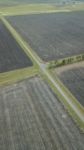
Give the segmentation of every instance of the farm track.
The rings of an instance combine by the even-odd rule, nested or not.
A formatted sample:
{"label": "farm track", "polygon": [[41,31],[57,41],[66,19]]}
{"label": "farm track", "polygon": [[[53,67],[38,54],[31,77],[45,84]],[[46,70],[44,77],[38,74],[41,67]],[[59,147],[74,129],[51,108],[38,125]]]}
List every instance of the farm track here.
{"label": "farm track", "polygon": [[59,101],[58,99],[51,90],[49,86],[41,79],[37,77],[29,79],[28,79],[13,85],[14,86],[9,86],[0,88],[0,140],[0,149],[3,150],[29,150],[60,150],[83,150],[84,146],[84,136],[76,126],[76,125],[66,111],[63,106]]}
{"label": "farm track", "polygon": [[29,57],[27,56],[26,55],[24,52],[12,36],[11,33],[10,33],[0,19],[0,73],[2,73],[18,69],[25,68],[26,68],[33,65]]}
{"label": "farm track", "polygon": [[84,36],[84,11],[78,11],[76,12],[69,12],[65,13],[65,12],[47,14],[43,13],[45,14],[23,15],[12,16],[6,17],[6,18],[15,29],[25,40],[30,46],[38,55],[43,61],[47,61],[56,60],[77,55],[82,54],[84,53],[84,40],[83,42]]}

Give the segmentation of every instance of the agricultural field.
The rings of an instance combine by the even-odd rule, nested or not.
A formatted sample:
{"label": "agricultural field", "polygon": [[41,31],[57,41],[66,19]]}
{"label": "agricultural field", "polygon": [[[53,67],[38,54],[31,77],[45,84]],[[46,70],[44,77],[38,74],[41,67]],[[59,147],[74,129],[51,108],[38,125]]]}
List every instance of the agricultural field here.
{"label": "agricultural field", "polygon": [[2,7],[6,6],[4,7],[17,5],[26,4],[34,4],[38,3],[38,4],[43,3],[46,4],[44,3],[49,3],[62,4],[67,4],[68,3],[69,4],[77,2],[84,2],[84,0],[23,0],[25,1],[21,0],[0,0],[0,7]]}
{"label": "agricultural field", "polygon": [[29,79],[27,79],[9,86],[1,87],[0,88],[0,149],[3,150],[34,150],[76,150],[74,149],[83,150],[84,148],[84,134],[82,134],[78,128],[60,102],[57,97],[52,91],[48,85],[44,80],[37,76],[34,77]]}
{"label": "agricultural field", "polygon": [[0,22],[0,73],[6,72],[14,70],[28,67],[33,65],[30,59],[26,54],[21,48],[12,36],[11,33],[10,33],[2,22],[1,20]]}
{"label": "agricultural field", "polygon": [[84,107],[84,62],[79,62],[81,63],[77,63],[75,64],[62,67],[60,67],[54,71],[54,75],[55,75],[57,74],[60,79],[64,84],[76,98]]}
{"label": "agricultural field", "polygon": [[38,55],[42,60],[46,61],[57,60],[63,58],[81,54],[84,54],[84,11],[79,11],[77,12],[72,12],[62,13],[64,12],[49,14],[40,14],[16,16],[6,17],[7,19],[11,24],[21,35],[27,42],[31,47]]}
{"label": "agricultural field", "polygon": [[[21,0],[2,0],[4,1],[0,1],[0,7],[5,7],[18,5],[25,4],[33,4],[40,3],[38,4],[43,3],[57,3],[58,5],[59,1],[60,1],[61,4],[63,1],[64,0],[24,0],[25,1]],[[68,0],[65,0],[66,1]]]}

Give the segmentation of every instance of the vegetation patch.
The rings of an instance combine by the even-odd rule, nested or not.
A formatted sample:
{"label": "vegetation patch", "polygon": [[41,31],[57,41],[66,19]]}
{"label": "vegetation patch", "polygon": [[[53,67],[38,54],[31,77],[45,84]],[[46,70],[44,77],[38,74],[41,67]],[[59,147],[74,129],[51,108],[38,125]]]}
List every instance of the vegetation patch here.
{"label": "vegetation patch", "polygon": [[14,83],[15,83],[21,80],[34,76],[38,74],[38,69],[37,69],[34,67],[27,67],[29,68],[20,69],[12,71],[11,71],[4,73],[0,73],[0,86],[4,85],[8,85]]}
{"label": "vegetation patch", "polygon": [[48,69],[52,69],[58,67],[66,65],[71,64],[82,61],[84,60],[84,54],[80,55],[70,57],[63,59],[58,60],[49,62],[48,64],[47,62],[47,67]]}

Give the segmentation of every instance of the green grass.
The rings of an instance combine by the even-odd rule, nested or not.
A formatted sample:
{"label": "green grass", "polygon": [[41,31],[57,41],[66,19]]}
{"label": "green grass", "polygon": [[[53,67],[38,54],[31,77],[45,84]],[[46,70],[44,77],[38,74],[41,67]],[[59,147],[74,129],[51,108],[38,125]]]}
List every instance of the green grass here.
{"label": "green grass", "polygon": [[29,68],[20,69],[12,71],[11,71],[4,73],[0,73],[0,86],[4,85],[8,84],[6,85],[13,83],[14,83],[21,80],[26,79],[26,78],[34,76],[38,74],[38,69],[37,69],[33,67],[27,67]]}
{"label": "green grass", "polygon": [[61,12],[66,12],[73,11],[77,11],[82,10],[80,11],[84,10],[84,4],[73,5],[59,6],[59,7],[55,5],[51,4],[23,4],[25,5],[20,5],[8,7],[4,8],[6,7],[2,8],[0,8],[0,14],[5,15],[18,15],[27,14],[42,13],[46,13]]}
{"label": "green grass", "polygon": [[39,12],[49,11],[47,12],[52,11],[50,12],[55,11],[56,11],[56,7],[52,5],[46,4],[30,4],[26,5],[14,6],[11,7],[5,8],[0,9],[0,12],[5,15],[12,15],[25,14]]}

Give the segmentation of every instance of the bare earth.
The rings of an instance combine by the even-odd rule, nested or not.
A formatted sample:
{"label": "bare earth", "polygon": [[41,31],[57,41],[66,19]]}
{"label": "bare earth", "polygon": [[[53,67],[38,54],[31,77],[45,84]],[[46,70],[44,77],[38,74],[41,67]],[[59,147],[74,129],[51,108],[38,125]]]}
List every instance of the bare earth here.
{"label": "bare earth", "polygon": [[60,79],[64,84],[71,92],[82,105],[84,106],[84,62],[79,62],[81,63],[71,64],[73,65],[68,65],[61,67],[57,68],[54,72],[56,74],[58,74],[58,76]]}
{"label": "bare earth", "polygon": [[57,98],[53,93],[49,87],[41,78],[37,77],[29,79],[28,79],[13,85],[0,88],[0,150],[83,150],[84,148],[84,134],[80,132],[80,131],[76,125],[73,121]]}
{"label": "bare earth", "polygon": [[84,67],[84,60],[83,62],[79,62],[78,64],[78,62],[76,63],[63,66],[56,68],[56,70],[59,75],[63,72],[68,70],[71,69],[82,67]]}
{"label": "bare earth", "polygon": [[0,73],[6,72],[18,69],[26,68],[31,66],[33,65],[30,59],[19,45],[15,39],[13,37],[5,26],[2,22],[1,20],[0,22]]}
{"label": "bare earth", "polygon": [[15,29],[25,40],[30,46],[37,54],[41,59],[47,62],[53,60],[57,60],[62,58],[69,57],[77,55],[82,54],[84,53],[84,11],[79,11],[77,12],[71,12],[65,13],[65,12],[46,14],[38,14],[26,15],[10,16],[5,18],[9,21],[9,22]]}

